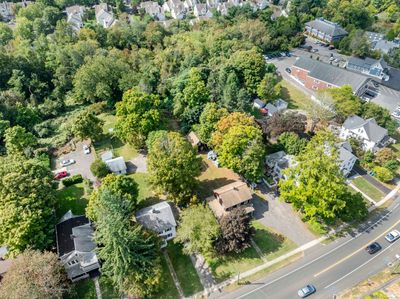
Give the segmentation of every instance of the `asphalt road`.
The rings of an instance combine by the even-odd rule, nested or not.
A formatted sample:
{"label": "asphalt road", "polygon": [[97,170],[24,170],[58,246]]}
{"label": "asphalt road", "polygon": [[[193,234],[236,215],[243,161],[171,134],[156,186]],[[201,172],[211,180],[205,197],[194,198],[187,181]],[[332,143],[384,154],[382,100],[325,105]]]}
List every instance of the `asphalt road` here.
{"label": "asphalt road", "polygon": [[[396,254],[400,254],[400,240],[393,243],[387,242],[383,237],[394,228],[400,229],[400,209],[398,199],[390,207],[361,226],[358,230],[336,240],[325,246],[317,246],[305,251],[303,258],[249,285],[244,286],[231,293],[214,294],[213,298],[234,299],[261,299],[298,298],[297,290],[308,284],[313,284],[318,291],[308,298],[334,298],[335,295],[380,271],[396,261]],[[365,247],[375,240],[382,246],[382,250],[373,255],[366,253]]]}

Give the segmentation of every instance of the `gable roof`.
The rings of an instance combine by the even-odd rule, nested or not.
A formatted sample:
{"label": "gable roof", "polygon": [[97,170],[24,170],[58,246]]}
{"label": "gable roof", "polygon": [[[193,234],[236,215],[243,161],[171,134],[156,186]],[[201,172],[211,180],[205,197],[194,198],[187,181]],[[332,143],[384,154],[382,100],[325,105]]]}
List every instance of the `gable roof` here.
{"label": "gable roof", "polygon": [[343,123],[343,127],[349,130],[354,130],[359,128],[363,128],[368,136],[368,140],[372,141],[376,143],[380,142],[384,137],[388,135],[387,129],[384,128],[380,126],[376,123],[375,119],[371,118],[366,120],[358,116],[354,115],[347,118],[345,122]]}
{"label": "gable roof", "polygon": [[346,161],[347,161],[353,158],[357,158],[352,152],[350,146],[350,151],[347,146],[348,145],[350,145],[346,142],[339,145],[339,150],[338,148],[339,156],[339,160],[343,162]]}
{"label": "gable roof", "polygon": [[160,233],[166,229],[176,226],[176,222],[170,205],[165,201],[139,210],[136,214],[136,218],[137,222],[144,226],[146,228]]}
{"label": "gable roof", "polygon": [[379,63],[382,67],[384,69],[389,67],[383,58],[381,58],[378,60],[369,57],[363,58],[362,58],[351,56],[348,60],[348,65],[354,65],[359,67],[364,68],[370,69],[374,64]]}
{"label": "gable roof", "polygon": [[195,132],[191,131],[187,136],[187,138],[191,145],[194,146],[198,145],[200,142],[200,140]]}
{"label": "gable roof", "polygon": [[106,160],[105,162],[109,169],[113,172],[117,172],[126,171],[127,167],[123,157],[117,157],[117,158]]}
{"label": "gable roof", "polygon": [[354,72],[338,67],[307,57],[300,57],[295,60],[294,66],[305,70],[309,71],[309,76],[319,80],[324,81],[335,86],[350,85],[355,93],[357,92],[369,78],[361,74]]}
{"label": "gable roof", "polygon": [[224,207],[227,208],[231,207],[246,201],[252,199],[252,194],[246,183],[241,181],[237,181],[230,184],[224,186],[220,188],[214,190],[214,194],[218,195],[218,196],[222,202]]}
{"label": "gable roof", "polygon": [[317,18],[317,19],[307,22],[306,25],[307,26],[317,29],[319,31],[329,35],[333,37],[338,36],[346,35],[347,31],[342,28],[339,24],[326,20],[323,18]]}
{"label": "gable roof", "polygon": [[[61,220],[56,226],[57,248],[58,254],[60,257],[71,252],[75,250],[85,252],[84,249],[88,248],[87,242],[91,241],[93,249],[94,243],[92,240],[93,234],[93,230],[90,226],[90,221],[84,216],[76,216],[71,213],[71,211],[68,211]],[[88,228],[78,229],[82,226],[90,227]]]}

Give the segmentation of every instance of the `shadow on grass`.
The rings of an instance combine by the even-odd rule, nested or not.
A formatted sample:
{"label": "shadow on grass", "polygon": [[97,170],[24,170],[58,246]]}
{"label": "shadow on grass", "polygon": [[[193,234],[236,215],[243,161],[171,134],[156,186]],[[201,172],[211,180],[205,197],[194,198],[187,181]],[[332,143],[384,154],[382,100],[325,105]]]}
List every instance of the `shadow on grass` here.
{"label": "shadow on grass", "polygon": [[287,101],[289,105],[288,104],[288,109],[298,109],[299,107],[294,101],[291,97],[289,90],[286,87],[282,86],[281,87],[281,93],[280,93],[282,98],[286,101]]}
{"label": "shadow on grass", "polygon": [[68,186],[56,191],[57,200],[56,207],[56,214],[58,218],[62,217],[69,209],[76,215],[85,215],[85,209],[87,205],[87,200],[84,196],[84,188],[82,184],[75,184],[77,185]]}

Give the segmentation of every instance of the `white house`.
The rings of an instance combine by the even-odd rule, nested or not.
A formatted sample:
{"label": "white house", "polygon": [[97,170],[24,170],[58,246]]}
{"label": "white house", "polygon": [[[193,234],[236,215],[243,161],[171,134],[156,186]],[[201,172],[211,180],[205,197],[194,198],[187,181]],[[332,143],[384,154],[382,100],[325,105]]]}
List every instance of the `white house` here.
{"label": "white house", "polygon": [[276,180],[276,181],[280,179],[284,176],[282,172],[285,169],[290,167],[294,167],[296,164],[295,157],[292,155],[287,155],[284,151],[280,151],[266,156],[265,164],[266,164],[271,172],[272,177]]}
{"label": "white house", "polygon": [[127,170],[127,167],[123,157],[119,157],[111,159],[105,161],[106,164],[110,171],[116,174],[126,174]]}
{"label": "white house", "polygon": [[59,258],[66,270],[69,279],[70,279],[74,282],[89,277],[95,277],[99,275],[100,264],[95,251],[96,245],[93,239],[93,229],[89,220],[84,216],[74,216],[71,211],[68,211],[56,226],[56,230],[57,250]]}
{"label": "white house", "polygon": [[279,99],[271,103],[266,104],[263,108],[263,112],[267,114],[270,117],[272,117],[275,113],[280,112],[288,108],[288,103],[285,101],[281,99]]}
{"label": "white house", "polygon": [[146,13],[147,14],[154,18],[158,19],[160,21],[164,21],[165,19],[165,17],[163,9],[157,2],[151,1],[140,2],[140,8],[144,10]]}
{"label": "white house", "polygon": [[349,143],[348,142],[344,142],[339,144],[338,143],[339,164],[340,171],[342,172],[344,176],[348,176],[357,160],[357,157],[352,153],[352,149]]}
{"label": "white house", "polygon": [[371,118],[366,120],[358,116],[354,115],[347,118],[343,124],[340,131],[339,136],[342,140],[346,140],[352,137],[358,139],[362,144],[363,150],[367,151],[370,150],[374,152],[378,149],[386,146],[394,141],[388,134],[388,130],[380,126],[376,123],[375,119]]}
{"label": "white house", "polygon": [[77,5],[66,7],[67,21],[75,31],[79,31],[83,26],[83,18],[86,8],[83,6]]}
{"label": "white house", "polygon": [[162,7],[164,10],[171,13],[171,17],[175,19],[179,19],[179,20],[184,18],[186,14],[186,10],[185,6],[183,2],[179,0],[169,0],[165,2],[164,3]]}
{"label": "white house", "polygon": [[176,227],[177,225],[170,205],[165,201],[139,210],[136,214],[136,221],[144,227],[150,230],[157,232],[163,241],[161,247],[165,247],[168,241],[172,239],[176,236]]}
{"label": "white house", "polygon": [[97,23],[107,29],[115,25],[117,21],[114,17],[112,10],[109,7],[107,3],[100,3],[99,5],[95,5],[95,15]]}
{"label": "white house", "polygon": [[198,3],[197,0],[185,0],[183,3],[185,8],[188,10],[190,10],[194,8],[192,7],[196,6],[194,5]]}
{"label": "white house", "polygon": [[206,4],[200,3],[194,5],[193,14],[197,17],[204,16],[211,17],[212,15],[211,11],[209,11]]}

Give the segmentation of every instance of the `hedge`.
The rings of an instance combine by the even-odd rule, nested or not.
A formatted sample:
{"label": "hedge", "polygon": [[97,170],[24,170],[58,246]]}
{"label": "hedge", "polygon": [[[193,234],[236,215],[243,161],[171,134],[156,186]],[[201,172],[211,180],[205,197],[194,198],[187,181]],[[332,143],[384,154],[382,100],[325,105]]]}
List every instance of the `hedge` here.
{"label": "hedge", "polygon": [[63,180],[62,181],[63,185],[66,187],[79,183],[81,183],[83,181],[83,177],[79,174],[77,175],[75,175],[68,178],[66,178]]}

